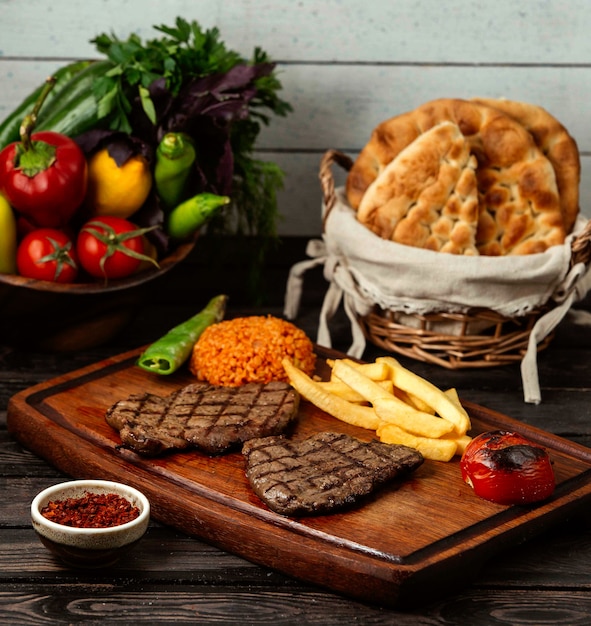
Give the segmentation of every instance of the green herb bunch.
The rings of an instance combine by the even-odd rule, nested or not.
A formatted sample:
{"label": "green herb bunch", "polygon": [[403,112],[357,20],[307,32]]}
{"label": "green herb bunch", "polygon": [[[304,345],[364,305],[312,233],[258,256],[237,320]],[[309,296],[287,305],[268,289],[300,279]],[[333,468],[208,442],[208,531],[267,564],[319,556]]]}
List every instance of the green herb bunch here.
{"label": "green herb bunch", "polygon": [[236,232],[276,239],[278,222],[277,191],[283,187],[284,173],[276,164],[253,158],[255,145],[262,126],[269,124],[273,116],[285,116],[293,109],[278,96],[282,87],[273,64],[263,50],[256,48],[250,61],[226,47],[217,28],[204,29],[195,21],[191,22],[179,17],[174,27],[154,26],[161,36],[144,42],[135,33],[122,41],[114,35],[101,34],[91,41],[98,50],[114,63],[113,69],[94,84],[93,91],[98,104],[99,119],[102,127],[131,134],[153,144],[167,131],[183,131],[193,135],[199,156],[195,182],[195,192],[207,191],[232,196],[232,207],[209,226],[215,232]]}

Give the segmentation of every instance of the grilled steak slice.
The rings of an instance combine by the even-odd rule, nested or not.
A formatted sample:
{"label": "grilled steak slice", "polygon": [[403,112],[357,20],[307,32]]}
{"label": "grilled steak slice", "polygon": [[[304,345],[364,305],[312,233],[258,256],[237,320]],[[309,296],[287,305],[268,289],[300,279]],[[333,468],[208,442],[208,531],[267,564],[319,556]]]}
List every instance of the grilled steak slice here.
{"label": "grilled steak slice", "polygon": [[280,434],[296,416],[299,404],[299,394],[286,382],[252,383],[237,387],[218,387],[205,382],[197,382],[186,386],[165,398],[151,394],[135,395],[118,402],[107,411],[106,421],[119,432],[124,445],[145,456],[153,456],[174,450],[196,448],[210,454],[221,454],[254,437],[261,437]]}
{"label": "grilled steak slice", "polygon": [[299,406],[299,394],[286,382],[274,381],[266,384],[258,383],[250,383],[237,387],[228,387],[214,386],[207,383],[190,385],[181,390],[170,409],[180,417],[186,417],[185,437],[190,443],[207,452],[215,454],[223,452],[253,438],[279,434],[283,432],[295,416]]}
{"label": "grilled steak slice", "polygon": [[421,465],[424,459],[419,452],[406,446],[387,444],[376,441],[366,443],[342,433],[322,432],[301,441],[292,441],[280,436],[252,439],[244,444],[242,451],[247,463],[246,475],[255,493],[274,511],[283,515],[296,516],[323,514],[352,505],[361,497],[371,493],[381,484],[412,471]]}
{"label": "grilled steak slice", "polygon": [[167,418],[169,417],[168,408],[177,393],[164,398],[155,394],[145,393],[131,395],[127,399],[119,401],[109,408],[106,414],[106,422],[119,432],[123,445],[141,454],[148,456],[155,456],[169,451],[189,448],[190,444],[184,437],[184,430],[183,425]]}

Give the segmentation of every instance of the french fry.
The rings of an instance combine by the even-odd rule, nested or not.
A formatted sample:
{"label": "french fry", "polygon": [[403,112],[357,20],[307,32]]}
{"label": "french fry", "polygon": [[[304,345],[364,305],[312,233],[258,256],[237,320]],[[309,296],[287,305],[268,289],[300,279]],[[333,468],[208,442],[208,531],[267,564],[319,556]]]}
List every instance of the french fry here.
{"label": "french fry", "polygon": [[363,369],[355,366],[352,361],[343,359],[335,361],[332,370],[333,379],[345,384],[354,390],[362,396],[369,402],[373,403],[378,398],[394,396],[366,374],[367,369]]}
{"label": "french fry", "polygon": [[367,403],[367,399],[347,385],[343,382],[336,379],[332,379],[329,381],[318,381],[317,383],[318,387],[329,394],[333,394],[346,401],[359,404]]}
{"label": "french fry", "polygon": [[394,395],[394,388],[392,380],[388,378],[389,379],[376,381],[378,385],[388,392],[389,394]]}
{"label": "french fry", "polygon": [[327,413],[340,420],[350,424],[372,430],[376,430],[380,421],[372,407],[351,403],[337,396],[326,391],[316,382],[298,368],[288,359],[284,357],[282,364],[291,384],[302,396]]}
{"label": "french fry", "polygon": [[430,414],[423,413],[414,408],[387,391],[374,381],[366,376],[361,369],[353,367],[345,359],[334,362],[333,374],[340,380],[348,385],[372,404],[377,415],[381,420],[393,423],[407,431],[416,435],[436,438],[452,431],[454,427],[452,423]]}
{"label": "french fry", "polygon": [[462,455],[471,439],[466,433],[470,426],[470,419],[459,399],[456,388],[443,391],[405,368],[391,357],[381,357],[372,363],[359,363],[350,359],[327,360],[332,370],[329,382],[314,380],[298,368],[287,358],[282,363],[291,384],[303,397],[328,414],[349,424],[376,431],[376,435],[385,443],[406,445],[419,451],[425,458],[436,461],[449,461],[456,455]]}
{"label": "french fry", "polygon": [[[376,361],[371,363],[361,363],[348,359],[342,359],[342,361],[358,370],[362,371],[368,377],[377,382],[383,382],[390,379],[390,368],[387,364]],[[434,414],[435,410],[420,398],[412,394],[397,388],[393,388],[393,393],[406,403],[423,412]],[[334,368],[336,360],[332,359],[327,361],[331,368]]]}
{"label": "french fry", "polygon": [[397,388],[396,389],[393,384],[394,389],[393,393],[402,400],[416,409],[425,413],[435,414],[434,408],[430,406],[417,396]]}
{"label": "french fry", "polygon": [[372,380],[376,382],[391,379],[390,374],[390,370],[387,364],[379,363],[376,361],[369,363],[359,363],[350,359],[331,360],[330,363],[332,370],[332,375],[334,375],[334,365],[338,362],[345,363],[351,367],[359,371]]}
{"label": "french fry", "polygon": [[455,442],[457,447],[456,454],[461,456],[472,439],[469,435],[463,435],[459,436],[454,433],[448,433],[450,434],[443,435],[441,439],[447,440],[451,440]]}
{"label": "french fry", "polygon": [[455,388],[450,388],[446,390],[445,389],[444,394],[453,402],[463,411],[465,411],[465,410],[461,404],[457,391]]}
{"label": "french fry", "polygon": [[334,362],[333,367],[333,376],[342,381],[364,397],[373,405],[379,417],[384,421],[394,423],[408,431],[421,436],[438,437],[453,430],[453,424],[431,414],[426,414],[409,405],[392,393],[387,392],[381,385],[382,381],[378,382],[371,379],[366,373],[381,375],[375,369],[365,368],[354,362],[346,359]]}
{"label": "french fry", "polygon": [[449,421],[427,413],[423,413],[402,402],[399,402],[397,398],[377,398],[373,404],[375,412],[382,422],[394,424],[412,434],[419,436],[433,438],[437,438],[454,431],[454,425]]}
{"label": "french fry", "polygon": [[[456,435],[455,433],[451,433],[443,436],[447,439],[452,439],[456,442],[457,448],[456,454],[461,456],[472,439],[472,437],[466,434],[462,435]],[[456,389],[454,388],[450,388],[443,392],[459,407],[460,410],[465,411],[464,407],[462,406]]]}
{"label": "french fry", "polygon": [[377,429],[377,434],[381,441],[385,443],[405,445],[413,448],[419,451],[427,459],[446,462],[451,460],[456,453],[456,444],[452,439],[418,437],[409,433],[393,424],[387,423],[382,423]]}
{"label": "french fry", "polygon": [[458,435],[465,435],[471,425],[467,412],[441,390],[425,379],[405,368],[392,357],[377,357],[376,362],[386,363],[390,367],[392,380],[395,386],[407,392],[420,397],[425,402],[434,408],[439,415],[453,424]]}
{"label": "french fry", "polygon": [[[318,381],[318,385],[325,391],[336,395],[350,402],[359,403],[368,403],[367,399],[349,386],[337,378],[329,381]],[[390,393],[393,393],[393,385],[392,380],[388,379],[376,383]]]}

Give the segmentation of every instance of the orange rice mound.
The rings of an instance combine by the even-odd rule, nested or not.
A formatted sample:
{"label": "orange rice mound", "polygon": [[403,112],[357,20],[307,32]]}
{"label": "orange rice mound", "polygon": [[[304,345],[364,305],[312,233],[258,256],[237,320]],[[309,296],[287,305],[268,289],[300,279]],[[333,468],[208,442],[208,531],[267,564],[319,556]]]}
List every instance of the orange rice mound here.
{"label": "orange rice mound", "polygon": [[312,342],[303,331],[289,322],[269,315],[237,318],[220,322],[207,327],[194,346],[189,365],[191,371],[198,379],[207,381],[211,384],[225,386],[237,386],[250,382],[289,381],[281,363],[284,357],[289,357],[295,365],[311,376],[314,372],[316,360]]}

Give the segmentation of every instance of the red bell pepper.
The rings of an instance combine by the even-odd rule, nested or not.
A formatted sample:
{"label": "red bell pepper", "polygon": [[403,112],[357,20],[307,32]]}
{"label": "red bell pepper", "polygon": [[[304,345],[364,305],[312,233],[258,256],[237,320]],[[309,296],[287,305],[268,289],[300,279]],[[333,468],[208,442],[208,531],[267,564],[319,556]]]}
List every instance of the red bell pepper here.
{"label": "red bell pepper", "polygon": [[552,494],[555,488],[555,478],[549,454],[544,447],[527,439],[518,433],[499,430],[484,433],[474,438],[468,445],[460,461],[460,465],[462,477],[467,484],[471,485],[477,495],[487,500],[506,505],[515,504],[528,504],[544,500]]}
{"label": "red bell pepper", "polygon": [[25,217],[36,226],[57,228],[65,226],[83,202],[86,191],[87,167],[84,153],[72,139],[64,135],[49,131],[33,133],[37,114],[45,97],[53,85],[52,79],[48,79],[46,86],[42,93],[31,114],[26,117],[21,127],[21,141],[10,144],[0,152],[0,188],[16,212]]}

